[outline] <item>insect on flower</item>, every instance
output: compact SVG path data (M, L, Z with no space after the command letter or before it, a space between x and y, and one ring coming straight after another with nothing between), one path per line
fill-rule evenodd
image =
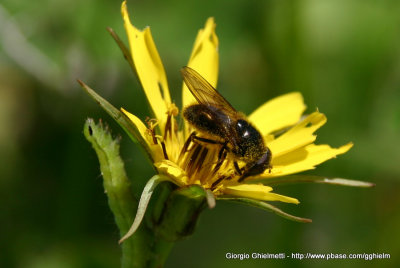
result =
M268 168L272 168L271 163L272 153L268 147L264 145L264 141L261 135L257 129L249 123L245 116L234 109L226 99L221 95L198 73L194 70L188 67L183 67L181 71L184 81L198 103L190 105L184 108L183 113L184 118L195 128L203 134L211 136L211 139L203 137L197 136L195 132L192 133L192 140L210 144L220 144L221 148L218 155L218 161L217 166L221 164L225 159L227 155L225 151L229 153L234 159L233 163L236 171L240 177L238 180L240 182L247 177L260 174ZM237 159L246 163L244 167L239 168Z
M175 117L180 113L171 99L164 67L158 53L149 28L142 31L133 26L130 20L125 1L121 9L130 46L130 50L113 34L125 57L139 78L150 105L154 118L147 121L147 127L141 119L122 108L118 110L80 81L82 87L122 126L133 140L141 145L158 173L147 181L140 198L136 215L131 227L121 239L120 243L135 233L143 219L152 194L159 183L167 180L178 187L173 193L179 195L187 189L200 189L201 194L189 192L183 202L205 198L209 207L214 207L216 200L234 201L273 212L283 217L300 222L310 222L311 220L287 214L268 202L278 201L295 204L300 204L297 199L273 192L273 185L289 183L311 182L361 187L372 187L371 183L336 178L332 179L318 176L300 175L291 176L302 171L314 169L317 165L346 152L353 146L351 142L337 148L333 148L326 144L315 144L316 136L314 132L327 122L326 116L317 110L307 115L301 116L306 108L301 93L293 92L277 97L266 102L254 111L248 117L237 111L216 90L219 57L218 52L218 39L213 18L209 18L198 34L188 64L181 72L185 84L182 88L183 116L185 120L183 129L179 128ZM198 210L192 207L179 224L166 221L167 232L182 237L182 230L188 230L186 224L193 221L192 215L198 215ZM162 217L166 219L175 219L175 215L183 216L171 209L171 217ZM181 206L185 210L190 206ZM196 131L191 130L186 123Z

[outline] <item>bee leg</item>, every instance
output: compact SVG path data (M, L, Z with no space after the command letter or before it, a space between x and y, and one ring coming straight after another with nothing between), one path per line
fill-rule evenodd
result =
M272 157L271 151L267 148L266 152L254 163L249 163L246 165L244 174L238 179L238 182L242 182L246 177L258 175L262 173L268 168L270 173L271 172L272 166L270 162Z
M240 175L242 175L242 172L238 165L237 161L234 161L234 165L236 172Z
M225 160L227 155L227 151L226 142L221 148L218 154L218 159L217 163L214 168L213 173L214 174L218 171L222 164Z
M226 151L228 151L227 142L224 142L218 154L218 162L223 162L225 159L226 155Z
M209 139L200 137L193 135L192 138L192 140L196 140L202 142L212 144L216 144L225 145L226 143L227 142L223 142Z
M221 182L228 177L224 176L223 176L219 178L211 185L211 189L213 189Z
M161 144L163 152L164 158L167 160L169 160L168 155L166 149L166 147L164 141L161 141Z
M195 131L193 132L192 132L186 141L182 149L183 153L187 152L189 147L190 143L193 142L194 138L192 137L195 137L197 133Z
M183 155L187 152L191 142L192 142L193 138L196 134L196 132L192 132L188 138L185 142L183 148L181 150L179 157L179 159L182 159Z

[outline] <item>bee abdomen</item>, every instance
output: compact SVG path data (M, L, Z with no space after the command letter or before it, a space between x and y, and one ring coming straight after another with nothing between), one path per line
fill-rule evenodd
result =
M186 120L193 126L200 131L215 135L223 138L223 133L221 133L221 117L228 117L220 112L219 113L217 108L208 105L200 104L195 104L185 108L183 111L183 115Z

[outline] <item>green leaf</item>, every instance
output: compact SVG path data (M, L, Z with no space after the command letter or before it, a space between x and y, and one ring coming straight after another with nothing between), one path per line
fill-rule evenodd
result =
M134 234L138 228L143 219L144 216L151 197L157 185L162 182L167 180L169 179L165 176L159 175L155 175L148 181L142 193L135 218L130 228L126 234L119 240L119 243L121 243Z
M291 215L272 205L268 203L262 201L246 198L239 198L227 196L221 196L216 199L220 200L224 200L243 204L263 209L274 213L282 217L293 221L305 223L309 223L313 221L311 219L303 218Z
M271 186L284 184L307 183L317 183L337 185L346 186L357 187L361 187L366 188L375 186L375 184L373 183L355 180L352 180L340 178L329 178L321 176L307 175L290 175L288 176L268 178L266 179L254 180L254 182L259 183L261 182L265 185Z

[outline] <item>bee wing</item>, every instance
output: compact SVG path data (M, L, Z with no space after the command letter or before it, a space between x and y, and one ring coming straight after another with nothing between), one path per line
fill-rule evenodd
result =
M223 96L219 94L213 86L207 81L197 72L193 69L186 66L181 69L181 73L185 83L197 101L201 104L210 105L218 108L229 114L234 115L238 113Z

